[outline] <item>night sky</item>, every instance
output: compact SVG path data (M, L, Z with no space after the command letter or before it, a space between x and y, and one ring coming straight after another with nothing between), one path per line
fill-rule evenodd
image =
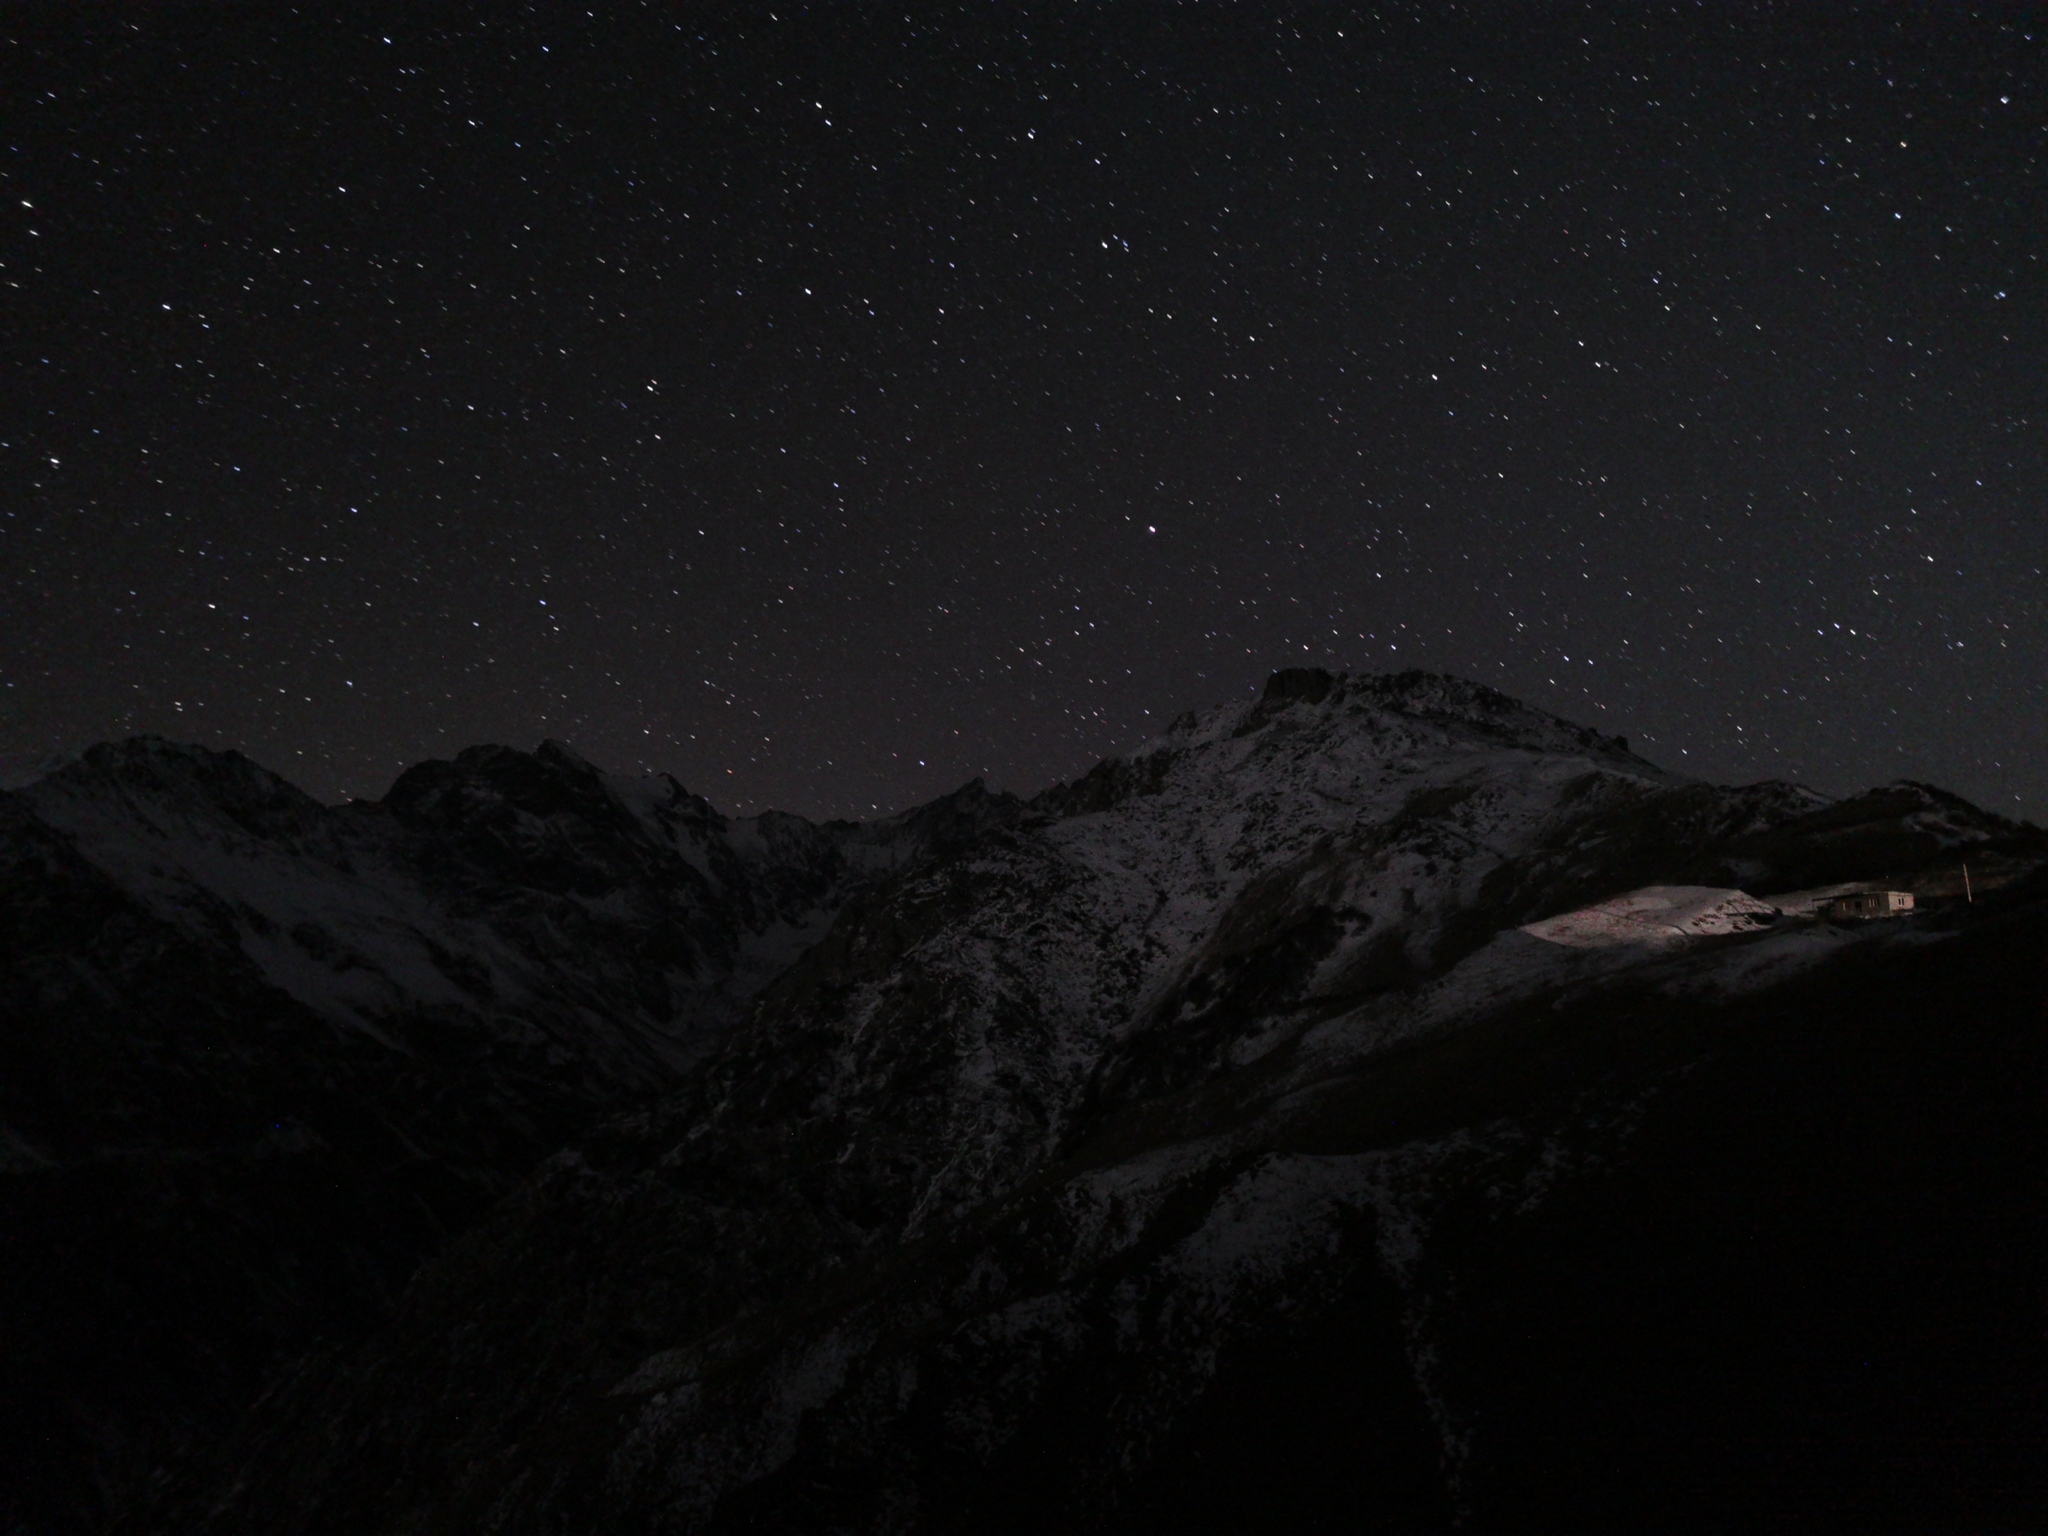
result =
M1673 768L1729 780L1793 776L1834 792L1915 776L2037 820L2048 805L2048 199L2043 11L1960 6L1514 4L1398 9L976 5L958 10L445 6L8 5L0 26L0 756L15 774L49 754L144 730L244 750L324 797L380 794L402 765L478 742L561 738L606 767L668 769L727 808L865 815L931 797L974 775L1027 792L1145 738L1185 706L1242 697L1278 665L1458 671L1602 728Z

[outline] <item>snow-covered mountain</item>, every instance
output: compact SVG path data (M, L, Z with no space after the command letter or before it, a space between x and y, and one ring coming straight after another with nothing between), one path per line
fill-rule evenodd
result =
M431 1015L448 1027L510 1031L550 1066L603 1083L598 1092L662 1083L708 1043L757 988L817 938L851 888L923 855L947 814L974 829L1005 805L972 786L930 809L870 825L814 824L780 813L730 821L669 777L608 777L551 741L532 754L488 746L410 769L381 801L326 808L245 758L143 738L98 749L10 798L156 917L198 943L239 950L272 986L338 1028L396 1040L416 1017Z
M1476 686L1438 677L1278 673L1258 703L1183 717L1166 735L856 896L675 1092L586 1136L422 1277L394 1324L361 1353L310 1368L246 1427L205 1499L205 1529L336 1531L1203 1529L1485 1525L1542 1481L1517 1480L1483 1346L1516 1302L1500 1246L1534 1242L1710 1071L1714 1038L1797 993L1951 954L1988 930L1939 916L1855 931L1803 920L1672 946L1563 947L1517 929L1647 885L1743 886L1760 895L1834 878L1940 886L1963 855L2014 871L2046 852L2038 835L1913 785L1838 804L1784 784L1725 790L1672 776L1606 739ZM1532 1261L1535 1291L1559 1277Z
M1517 1461L1527 1406L1488 1354L1546 1297L1561 1327L1598 1329L1562 1271L1624 1261L1629 1216L1585 1223L1615 1177L1700 1183L1645 1155L1667 1117L1760 1116L1778 1099L1727 1061L1813 1074L1813 1040L1880 997L2008 968L2041 918L2025 880L2048 840L1921 785L1836 802L1787 784L1728 789L1672 776L1609 739L1457 679L1290 671L1253 703L1184 716L1162 738L1026 803L970 788L911 815L863 827L726 821L667 781L620 783L555 750L481 749L411 771L380 805L321 809L251 765L149 743L108 749L6 801L16 890L88 891L112 916L60 925L12 903L34 984L96 1000L45 1002L32 1028L53 1041L82 1007L95 1053L51 1082L124 1081L123 1041L145 1041L154 1085L225 1039L245 1066L206 1090L243 1109L326 1083L404 1141L404 1166L472 1192L426 1230L373 1156L315 1155L353 1180L341 1231L408 1230L379 1263L385 1289L553 1146L569 1146L419 1274L401 1302L356 1303L353 1333L278 1385L220 1451L131 1469L119 1497L146 1528L236 1531L1020 1530L1483 1527L1552 1485ZM1518 930L1652 887L1738 888L1761 900L1672 943L1571 947ZM21 1183L178 1117L152 1107L66 1152L59 1134L93 1121L86 1088L9 1095ZM296 1275L312 1239L271 1252L250 1236L292 1190L240 1142L196 1182L243 1213L227 1267ZM1859 929L1759 916L1771 893L1874 880L1922 892L1923 916ZM272 1362L334 1323L332 1300L284 1308L248 1361ZM1960 914L1942 904L1964 858L2003 893ZM297 1111L258 1143L334 1146ZM110 1285L133 1254L113 1240L78 1261ZM219 1423L256 1368L247 1364L187 1426ZM2025 1073L2006 1073L1976 1108L1985 1135ZM200 1396L168 1362L160 1418ZM1825 1124L1841 1096L1826 1071L1805 1109ZM115 930L147 933L146 963L126 964ZM159 1173L165 1202L191 1199L187 1174ZM108 1480L88 1426L77 1461Z

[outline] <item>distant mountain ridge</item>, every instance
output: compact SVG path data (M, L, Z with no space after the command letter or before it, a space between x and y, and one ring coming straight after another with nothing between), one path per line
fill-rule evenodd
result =
M383 1530L1132 1529L1171 1517L1173 1468L1239 1434L1218 1384L1245 1370L1306 1382L1297 1350L1352 1302L1374 1321L1349 1342L1386 1447L1314 1497L1413 1530L1484 1519L1507 1465L1475 1415L1462 1323L1434 1334L1428 1215L1467 1185L1597 1165L1648 1079L1611 1063L1533 1107L1492 1088L1470 1041L1524 1061L1529 1033L1693 997L1653 1076L1681 1068L1711 1025L1804 986L1980 941L1937 905L1967 855L2020 923L2044 836L1917 784L1837 802L1788 784L1722 788L1674 776L1608 738L1474 684L1424 673L1353 677L1277 672L1257 701L1183 716L1160 738L1026 802L977 785L880 823L725 818L671 781L610 778L562 749L480 748L408 771L378 804L324 808L245 759L145 740L107 748L0 800L7 1056L0 1064L9 1212L63 1260L6 1276L18 1365L5 1409L23 1529ZM1650 958L1547 947L1516 928L1645 885L1741 886L1755 894L1877 878L1925 890L1937 910L1882 932L1797 924ZM280 1385L223 1450L208 1447L266 1380ZM286 1380L273 1373L320 1338L336 1341ZM1248 1497L1248 1466L1214 1506Z
M325 807L243 756L142 738L98 748L25 788L0 795L0 1101L11 1253L0 1329L16 1374L0 1411L0 1512L40 1529L57 1516L28 1502L37 1490L82 1502L49 1529L90 1528L95 1483L132 1499L175 1443L239 1409L277 1356L310 1336L382 1314L416 1265L596 1116L670 1085L744 1009L749 996L821 933L850 892L980 825L1015 813L1016 801L972 786L900 818L820 826L778 812L732 821L671 780L609 777L552 742L531 753L486 746L408 770L381 802Z

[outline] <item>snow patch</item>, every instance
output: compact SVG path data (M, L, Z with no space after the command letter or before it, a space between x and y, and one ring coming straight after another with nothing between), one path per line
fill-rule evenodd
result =
M1772 924L1779 909L1739 890L1709 887L1656 885L1646 887L1522 927L1520 931L1553 944L1575 948L1603 948L1616 945L1666 945L1696 938L1756 931Z

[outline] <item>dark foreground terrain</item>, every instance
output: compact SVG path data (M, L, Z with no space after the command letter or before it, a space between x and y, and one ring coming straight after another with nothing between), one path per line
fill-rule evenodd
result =
M6 1211L5 1297L9 1514L17 1531L399 1532L2040 1529L2048 1505L2048 838L1916 784L1835 802L1783 784L1724 789L1670 776L1607 739L1463 682L1299 672L1027 804L973 791L873 828L727 822L674 787L608 779L562 754L474 756L420 770L437 794L327 811L240 762L135 743L7 799ZM1518 926L1650 884L1739 887L1763 898L1850 881L1916 890L1917 916L1856 926L1794 916L1722 937L1566 949ZM222 808L217 774L266 785L277 809Z

